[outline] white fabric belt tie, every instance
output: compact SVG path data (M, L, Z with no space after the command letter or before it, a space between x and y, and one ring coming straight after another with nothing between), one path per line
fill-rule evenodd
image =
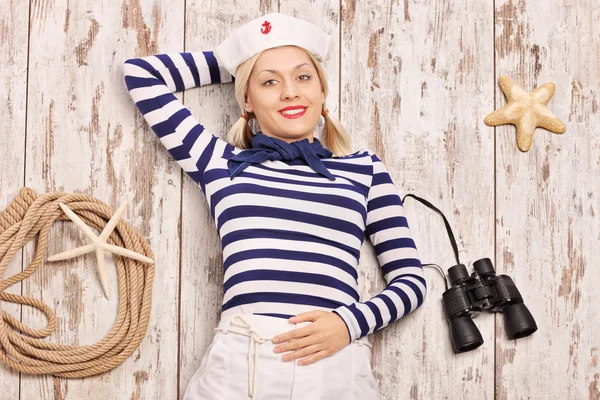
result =
M255 400L255 395L257 379L257 372L258 354L259 346L265 342L273 339L262 336L241 314L235 314L230 317L229 327L223 328L215 328L215 332L219 331L224 333L231 332L250 337L250 343L248 355L248 369L249 373L248 378L248 394L252 400ZM365 338L361 338L353 341L353 342L361 346L366 346L372 350L372 344Z
M225 329L219 328L215 328L215 331L220 331L225 333L230 332L239 334L250 337L250 345L248 355L248 368L249 372L248 379L248 394L252 400L255 400L255 394L257 375L258 349L260 345L270 339L264 337L247 321L246 321L242 315L236 314L231 317L229 326Z

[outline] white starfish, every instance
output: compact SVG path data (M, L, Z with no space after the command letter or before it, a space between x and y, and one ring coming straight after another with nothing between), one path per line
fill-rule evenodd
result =
M122 247L108 244L107 240L124 212L127 202L123 202L111 218L99 236L96 236L92 230L71 210L63 203L59 203L59 205L67 216L79 227L92 242L92 243L48 257L48 261L57 261L72 258L95 251L97 260L98 273L99 273L106 298L110 300L110 291L106 272L104 256L104 251L106 251L126 257L151 264L154 264L153 260L143 255Z

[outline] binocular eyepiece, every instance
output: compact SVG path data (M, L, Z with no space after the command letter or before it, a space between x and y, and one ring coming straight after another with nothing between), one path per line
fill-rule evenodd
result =
M535 332L538 328L532 315L523 302L523 298L510 277L506 275L496 275L492 262L489 258L482 258L473 263L474 272L469 275L464 264L458 264L448 269L449 278L452 286L442 294L446 318L449 322L451 339L455 353L460 353L472 350L483 344L483 339L472 319L473 314L487 310L494 312L503 312L506 330L509 338L516 339L528 336Z

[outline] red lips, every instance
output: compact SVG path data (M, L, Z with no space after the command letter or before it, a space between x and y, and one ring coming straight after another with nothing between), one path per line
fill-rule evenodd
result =
M279 111L283 117L290 119L294 119L303 116L306 112L307 107L299 106L291 106L284 108ZM302 110L304 111L298 113L289 115L283 114L283 111L287 111L289 110Z
M302 109L307 108L304 106L289 106L284 108L278 111L287 111L291 110Z

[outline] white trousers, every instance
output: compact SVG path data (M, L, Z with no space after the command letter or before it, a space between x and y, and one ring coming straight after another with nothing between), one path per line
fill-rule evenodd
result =
M306 326L313 322L291 323L286 319L263 315L243 314L235 314L220 319L213 341L206 350L199 368L192 377L183 396L183 400L332 400L380 400L380 392L371 368L371 345L365 337L354 341L334 354L307 365L297 366L298 359L283 362L282 357L292 352L274 353L273 349L277 346L270 341L276 335Z

